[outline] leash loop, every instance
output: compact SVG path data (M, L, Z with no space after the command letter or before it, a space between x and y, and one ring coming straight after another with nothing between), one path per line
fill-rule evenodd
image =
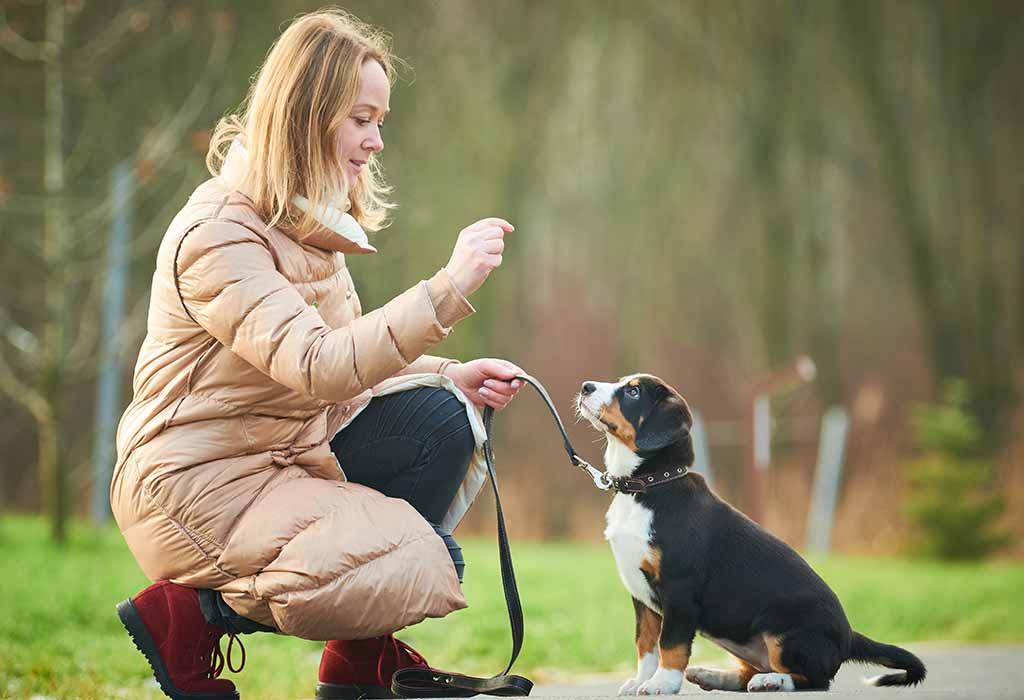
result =
M487 405L482 413L486 436L483 451L495 501L500 565L506 605L509 617L512 641L511 659L503 672L487 679L440 671L436 669L408 668L397 671L392 678L391 689L396 696L408 698L459 698L482 694L502 696L529 696L534 684L527 678L510 673L521 649L524 637L523 613L516 582L500 498L499 498L492 446L492 424L494 409ZM546 389L534 378L526 373L513 377L533 386L541 396L553 417L563 438L564 447L572 464L589 474L597 488L606 491L615 486L614 478L594 467L575 453L561 419Z

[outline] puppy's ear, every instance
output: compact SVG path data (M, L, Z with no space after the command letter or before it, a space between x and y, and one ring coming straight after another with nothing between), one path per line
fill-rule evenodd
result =
M659 450L671 444L685 440L689 444L689 429L686 422L688 413L685 403L674 397L667 397L657 402L644 421L637 432L636 443L638 450L647 452Z

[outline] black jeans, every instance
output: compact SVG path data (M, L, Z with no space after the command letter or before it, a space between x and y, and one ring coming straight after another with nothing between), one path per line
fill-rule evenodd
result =
M463 404L450 392L442 388L422 387L386 396L374 398L352 422L332 440L330 445L349 481L369 486L388 496L407 500L431 524L446 544L461 583L465 566L461 551L451 534L442 530L440 524L466 475L475 447L475 439ZM275 630L236 614L216 591L200 591L200 603L207 621L235 634Z

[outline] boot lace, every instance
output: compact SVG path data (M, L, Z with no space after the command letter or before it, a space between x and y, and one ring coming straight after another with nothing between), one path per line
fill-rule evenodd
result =
M395 671L412 666L429 667L424 658L411 647L392 635L387 635L384 644L378 659L377 670L378 684L384 687L390 687L391 677L384 678L385 661L389 656L394 659L392 666Z
M211 656L209 662L210 669L208 677L212 679L220 676L225 666L233 673L238 673L244 668L246 659L246 654L244 646L237 634L229 633L229 642L226 656L220 649L220 637L211 646ZM232 661L232 650L236 640L241 653L241 661L236 669ZM215 635L211 632L209 636L213 637Z

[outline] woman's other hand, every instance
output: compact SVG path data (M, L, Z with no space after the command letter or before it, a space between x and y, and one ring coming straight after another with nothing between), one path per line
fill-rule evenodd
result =
M464 296L468 296L477 290L487 278L491 271L501 264L504 247L504 234L514 231L514 226L503 219L491 217L480 220L463 229L459 235L446 269L457 287Z
M497 410L505 408L521 387L524 382L512 378L519 374L526 374L523 370L514 364L505 360L488 358L482 358L467 362L450 364L444 370L444 374L453 380L456 386L477 406L490 406Z

